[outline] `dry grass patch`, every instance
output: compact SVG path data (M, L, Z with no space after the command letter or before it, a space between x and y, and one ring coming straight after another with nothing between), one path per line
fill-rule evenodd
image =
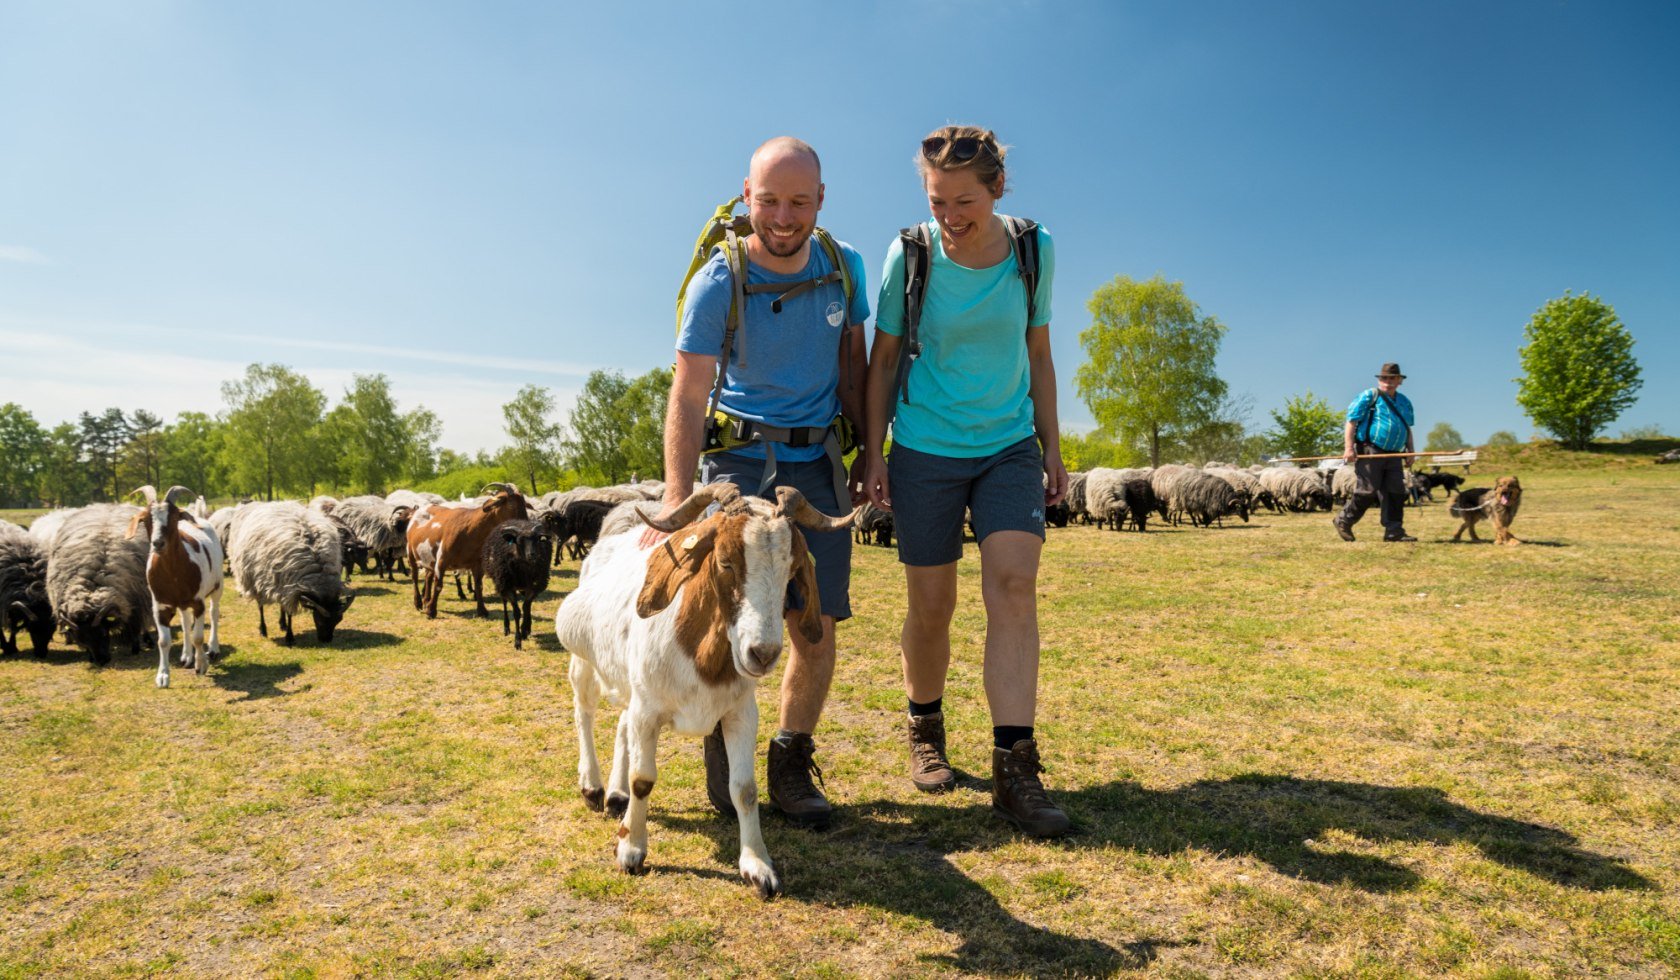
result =
M825 835L792 830L767 814L766 837L789 894L765 906L735 879L736 832L706 805L696 743L662 739L647 878L624 878L611 863L612 825L580 802L565 660L547 627L523 653L449 597L435 623L412 611L405 586L358 579L360 598L334 644L285 647L256 637L254 607L233 598L224 617L225 655L204 679L181 673L168 692L152 688L150 654L96 672L74 651L0 662L0 923L0 975L728 975L1115 974L1495 975L1668 974L1680 969L1678 691L1680 687L1680 472L1632 466L1519 470L1528 494L1514 531L1532 543L1519 549L1443 544L1454 528L1439 502L1408 515L1419 545L1341 544L1323 515L1258 516L1250 526L1131 534L1052 528L1041 587L1044 656L1039 727L1052 789L1079 829L1060 843L1023 840L989 817L989 728L978 669L981 632L974 547L964 562L948 710L954 763L969 776L949 797L922 797L905 780L897 633L902 579L888 551L859 548L853 606L818 754L840 817ZM576 580L570 563L543 615Z

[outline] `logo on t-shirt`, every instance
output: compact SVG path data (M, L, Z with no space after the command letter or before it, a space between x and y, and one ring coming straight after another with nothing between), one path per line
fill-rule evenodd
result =
M826 311L826 317L830 326L837 327L841 326L843 321L844 315L842 304L837 301L830 303Z

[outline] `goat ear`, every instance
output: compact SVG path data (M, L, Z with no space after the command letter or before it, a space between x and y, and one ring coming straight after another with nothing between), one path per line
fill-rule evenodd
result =
M810 556L802 531L797 527L792 527L793 558L791 576L801 594L803 605L797 624L801 634L808 642L815 644L822 640L824 631L821 619L820 599L813 561Z
M147 520L149 516L148 511L143 510L133 516L124 535L124 540L130 540L134 538L142 521Z
M690 528L679 530L681 537L673 536L655 546L648 559L646 576L637 603L637 615L646 618L668 607L681 586L694 576L713 549L718 526L716 520L708 520Z

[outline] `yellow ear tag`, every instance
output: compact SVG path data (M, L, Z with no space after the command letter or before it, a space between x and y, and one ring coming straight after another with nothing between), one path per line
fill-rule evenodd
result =
M682 541L682 546L684 550L691 550L699 543L699 536L696 534L691 534Z

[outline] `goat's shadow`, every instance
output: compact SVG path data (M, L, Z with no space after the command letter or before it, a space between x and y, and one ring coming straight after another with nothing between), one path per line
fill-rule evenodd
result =
M1249 774L1155 791L1124 780L1053 795L1075 821L1073 835L1041 846L1060 848L1121 848L1166 858L1192 848L1213 854L1254 857L1289 877L1381 894L1417 889L1425 879L1407 866L1323 840L1326 835L1349 835L1363 842L1469 843L1490 860L1562 887L1592 891L1653 889L1652 882L1620 861L1582 849L1574 836L1555 828L1478 811L1454 802L1437 789ZM949 854L999 847L1022 839L994 820L988 804L965 793L936 802L865 801L838 805L834 827L826 835L790 830L765 806L766 835L792 899L826 904L871 906L918 918L961 939L958 948L942 961L958 969L981 973L1016 970L1022 951L1042 966L1033 975L1081 975L1147 967L1166 942L1145 936L1117 948L1094 939L1058 934L1021 922L949 860ZM662 813L659 823L712 836L720 863L734 865L739 834L734 824L714 817Z
M209 678L218 687L226 691L243 693L244 697L230 699L230 703L238 701L251 701L275 697L283 697L309 690L312 685L305 684L295 689L282 689L281 684L303 673L303 666L297 660L278 663L231 662L212 665ZM235 652L232 647L224 646L222 652L223 657L230 657Z
M1522 538L1516 547L1563 548L1571 547L1568 543L1562 541ZM1449 537L1437 538L1438 543L1457 546L1461 545L1490 546L1505 547L1490 539L1481 538L1474 541L1466 540L1454 541Z

